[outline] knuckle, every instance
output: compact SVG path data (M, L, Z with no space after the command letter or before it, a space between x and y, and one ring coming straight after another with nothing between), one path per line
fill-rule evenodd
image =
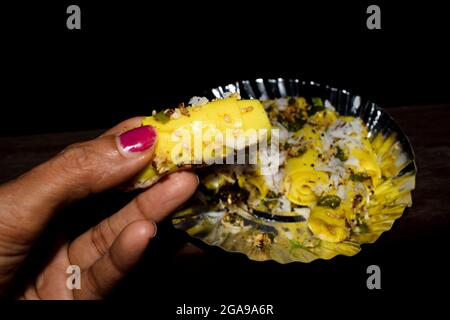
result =
M149 202L144 193L142 193L136 197L134 201L137 209L137 211L140 215L142 217L145 219L146 219L150 216L151 216L149 207L151 207L151 203L150 205Z
M99 224L93 227L91 235L91 241L93 245L99 256L104 256L109 249L109 242L102 228L102 223Z
M99 155L90 143L76 143L66 148L60 155L61 160L60 165L62 166L63 172L67 173L70 175L74 174L79 175L90 176L95 173L95 168L96 170Z

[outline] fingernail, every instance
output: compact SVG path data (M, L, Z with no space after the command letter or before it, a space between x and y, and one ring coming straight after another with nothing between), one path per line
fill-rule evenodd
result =
M151 126L143 126L127 131L121 134L118 139L120 146L124 152L132 152L130 153L142 152L150 148L155 144L157 136L156 130Z
M152 223L154 227L154 231L152 236L150 237L153 238L156 236L157 232L157 224L153 221L150 222Z

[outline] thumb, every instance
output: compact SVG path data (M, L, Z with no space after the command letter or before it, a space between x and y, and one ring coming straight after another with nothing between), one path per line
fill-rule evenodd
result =
M56 209L65 203L84 197L91 193L99 192L117 185L131 178L141 170L151 159L157 138L156 130L150 126L143 126L125 132L119 135L106 135L90 141L75 144L68 147L55 157L26 173L20 177L0 187L0 232L2 226L10 226L7 230L11 231L26 244L34 239L52 216Z

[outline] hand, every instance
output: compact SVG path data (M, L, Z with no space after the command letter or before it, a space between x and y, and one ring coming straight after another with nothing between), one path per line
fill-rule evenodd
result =
M56 211L62 206L91 194L106 190L129 180L150 162L157 137L154 128L147 126L132 130L140 124L142 118L133 118L118 125L96 139L70 146L52 159L42 164L9 183L0 186L0 294L9 285L13 285L15 272L28 254L34 243ZM186 171L172 174L149 189L141 193L123 208L69 243L62 243L34 282L27 287L20 298L27 299L97 299L105 297L117 283L138 261L149 242L156 234L156 223L163 219L192 195L198 184L198 178L192 173ZM81 270L81 289L70 290L66 286L67 275L66 270L69 265L78 265Z

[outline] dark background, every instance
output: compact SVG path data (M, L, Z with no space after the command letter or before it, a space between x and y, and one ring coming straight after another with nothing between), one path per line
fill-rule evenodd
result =
M149 2L145 5L133 2L83 1L13 3L1 6L2 59L0 100L1 116L0 135L17 136L25 134L107 128L128 117L150 113L152 109L173 105L212 87L240 79L263 77L299 77L354 91L386 107L449 103L449 21L446 7L432 2L374 2L382 8L382 30L366 30L366 9L369 2L277 1L264 3L260 1L232 2ZM435 259L446 251L446 233L442 230L436 233L409 234L396 241L396 228L402 225L400 220L391 232L382 236L375 245L364 246L362 252L353 258L339 257L329 262L317 261L311 264L292 264L285 266L270 262L254 263L239 255L231 255L210 247L206 256L174 257L174 253L187 240L163 224L159 237L150 247L145 259L111 297L119 301L127 301L127 308L122 302L114 305L125 313L136 305L150 318L155 311L170 316L176 306L182 304L261 303L276 304L279 316L286 318L293 312L299 320L303 315L364 318L394 312L404 316L421 309L431 313L442 307L448 282L448 263ZM68 217L78 214L84 220L92 208L104 207L93 220L111 213L130 199L113 192L69 209ZM382 291L368 291L365 284L366 269L369 264L381 265L382 273ZM65 9L72 3L81 5L83 30L67 30ZM53 229L77 223L63 217L53 223Z
M371 99L385 107L448 102L449 50L447 44L449 21L445 7L432 2L377 2L382 8L382 30L366 29L366 7L373 2L343 1L281 1L276 2L248 1L191 1L181 2L171 1L144 3L117 1L44 1L15 2L2 7L2 85L0 105L2 110L0 133L6 135L109 127L127 117L150 113L152 109L172 105L215 86L246 78L289 76L312 80L351 90ZM66 26L66 7L73 3L79 4L82 12L82 31L68 30Z

